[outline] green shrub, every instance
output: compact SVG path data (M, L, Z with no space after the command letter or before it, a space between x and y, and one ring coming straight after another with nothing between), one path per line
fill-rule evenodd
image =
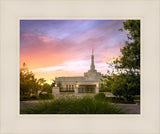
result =
M134 100L140 100L140 96L134 96Z
M100 89L99 92L111 92L111 90L109 89Z
M33 95L29 98L32 100L36 100L40 98L39 97L35 95Z
M45 99L43 100L48 99L53 99L53 95L51 93L45 94L40 93L39 95L40 99Z
M22 95L24 96L20 96L20 101L35 100L39 100L39 96L35 95L29 96L31 95Z
M53 93L48 93L48 99L53 99L54 98L52 94Z
M28 99L30 99L30 95L21 95L20 97L20 101L30 100Z
M126 102L129 101L127 102L132 102L134 101L134 97L135 95L139 95L140 93L140 74L128 73L120 73L118 74L113 74L106 76L106 77L105 81L108 88L111 89L112 94L120 98L124 98Z
M94 97L96 100L105 100L105 94L101 92L101 93L96 94Z
M74 90L60 90L60 92L74 92Z
M51 101L47 101L32 105L31 104L27 104L31 106L29 106L25 109L21 110L21 114L114 114L123 113L120 111L122 110L116 107L116 106L105 101L101 101L97 100L93 97L92 97L87 96L82 98L70 97L63 97L55 99Z

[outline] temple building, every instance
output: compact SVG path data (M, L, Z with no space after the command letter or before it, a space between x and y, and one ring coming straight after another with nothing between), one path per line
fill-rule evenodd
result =
M102 74L95 69L94 61L94 57L93 48L92 50L91 61L90 70L87 71L89 72L85 72L84 75L85 76L77 77L61 77L55 78L55 82L56 86L58 86L59 87L61 91L71 91L71 90L75 92L76 93L98 93L99 91L101 81L102 77Z

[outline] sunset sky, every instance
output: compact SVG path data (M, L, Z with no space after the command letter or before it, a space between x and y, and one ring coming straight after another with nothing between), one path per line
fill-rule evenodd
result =
M83 73L88 71L90 67L90 63L92 48L94 49L95 66L98 72L105 74L107 71L107 64L105 63L112 61L114 57L121 55L120 50L124 45L127 38L125 30L122 32L118 30L123 27L123 20L21 20L20 23L20 66L22 66L22 63L25 62L28 68L34 73L37 78L45 78L49 84L51 83L51 79L55 79L55 77L64 76L83 76Z

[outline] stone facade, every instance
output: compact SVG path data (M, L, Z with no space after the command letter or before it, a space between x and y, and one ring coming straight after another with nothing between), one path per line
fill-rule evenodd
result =
M85 76L77 77L59 77L55 79L56 86L58 86L59 87L61 91L72 90L73 92L73 89L75 93L79 93L90 92L98 93L99 91L101 81L102 77L101 73L96 71L94 63L94 56L93 51L92 49L91 62L90 70L87 71L89 72L85 72L84 75Z
M52 92L54 96L55 97L59 96L60 93L59 88L60 87L53 87L52 90Z

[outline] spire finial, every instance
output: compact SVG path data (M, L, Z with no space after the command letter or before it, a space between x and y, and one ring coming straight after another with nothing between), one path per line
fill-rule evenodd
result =
M94 49L92 47L92 56L94 53Z
M94 71L95 70L94 59L94 49L92 48L91 63L90 70Z

